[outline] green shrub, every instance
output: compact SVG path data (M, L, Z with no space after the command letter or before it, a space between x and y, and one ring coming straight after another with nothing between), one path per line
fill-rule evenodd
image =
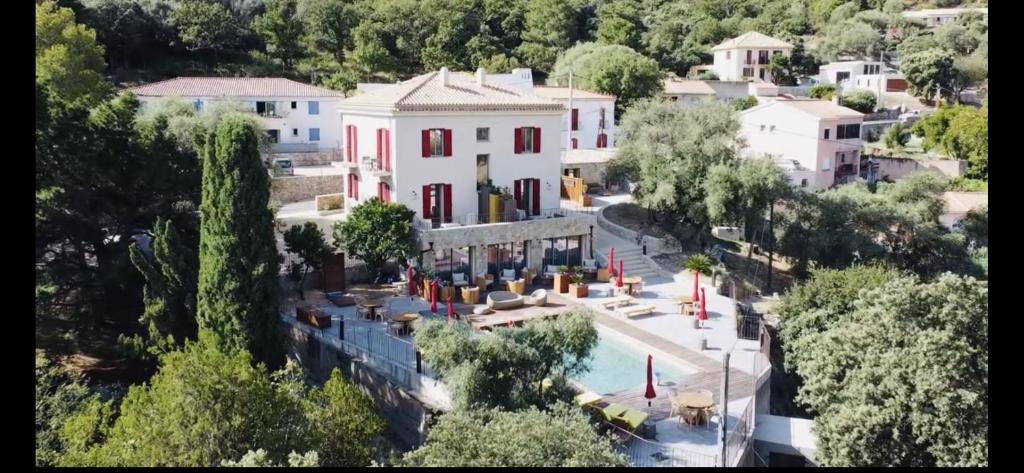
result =
M830 84L818 84L811 87L809 94L810 97L825 100L831 100L835 94L836 90L835 86Z
M747 96L747 97L736 99L731 102L732 107L737 111L745 110L754 106L758 105L758 100L753 96Z
M873 112L877 103L877 98L875 94L869 91L859 91L841 97L840 103L843 106L853 109L862 113L869 113Z
M910 136L909 129L900 123L897 123L887 130L884 135L884 140L887 147L892 149L895 148L902 148L909 142Z

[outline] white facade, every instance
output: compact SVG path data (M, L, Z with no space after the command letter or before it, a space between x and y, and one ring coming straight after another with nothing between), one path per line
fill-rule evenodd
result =
M258 115L259 120L267 132L276 132L278 145L273 152L299 152L337 150L341 145L341 127L336 105L343 96L337 92L280 78L191 78L183 77L141 86L130 89L143 105L169 99L177 99L192 104L196 110L205 110L217 105L229 102L239 103ZM253 93L262 90L267 94Z
M790 178L793 186L810 190L819 190L828 188L844 180L854 179L859 171L861 142L859 128L863 120L863 114L825 101L815 100L779 100L767 102L739 113L741 127L740 134L746 145L743 154L748 157L760 157L771 155Z
M724 81L735 81L757 79L772 82L773 78L768 69L772 55L779 54L790 56L793 46L783 41L754 32L749 32L736 38L726 41L712 49L714 53L714 61L713 70L718 75L718 79Z
M568 88L552 87L534 87L534 93L539 96L550 99L562 104L566 107L566 112L561 120L560 129L560 148L564 150L569 149L589 149L610 148L614 147L615 133L615 119L614 114L616 97L580 90L573 90L573 96L570 111L570 105ZM576 115L575 126L570 131L574 114Z
M902 16L920 21L929 27L935 27L954 22L962 15L970 11L975 11L981 13L984 19L983 21L987 24L988 18L988 8L945 8L941 9L927 9L911 11L903 11Z
M887 80L892 79L902 79L902 75L894 71L888 71L884 63L880 61L846 61L832 63L820 66L819 71L819 83L837 85L845 91L855 90L870 91L879 96L887 90Z

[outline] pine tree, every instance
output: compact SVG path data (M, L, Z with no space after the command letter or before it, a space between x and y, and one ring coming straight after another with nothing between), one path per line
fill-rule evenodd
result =
M197 317L200 327L218 333L225 349L248 349L256 358L273 368L280 364L282 354L278 332L277 279L281 262L273 233L273 215L268 206L269 194L269 179L258 152L258 125L250 118L236 113L224 116L205 146L202 186Z
M197 334L196 311L197 272L198 266L193 246L183 242L171 221L158 218L155 224L152 246L152 257L145 255L135 243L130 248L130 257L133 264L142 274L146 282L143 292L145 309L139 323L148 330L146 336L135 335L131 338L122 337L119 341L135 356L158 355L182 347L186 339L195 339Z

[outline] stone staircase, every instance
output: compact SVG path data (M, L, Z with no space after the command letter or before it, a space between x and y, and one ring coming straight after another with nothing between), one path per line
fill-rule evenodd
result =
M623 262L623 269L624 275L628 277L637 276L647 279L662 276L662 273L656 268L649 265L642 255L642 249L638 247L627 247L623 248L615 247L615 270L618 271L618 262L621 258ZM602 255L598 256L599 260L607 264L608 252L606 248Z

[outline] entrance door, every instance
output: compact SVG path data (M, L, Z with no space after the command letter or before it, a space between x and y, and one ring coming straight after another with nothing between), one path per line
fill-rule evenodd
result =
M424 198L424 216L432 222L432 227L436 228L440 227L441 223L452 223L452 188L451 184L429 184L423 186Z

